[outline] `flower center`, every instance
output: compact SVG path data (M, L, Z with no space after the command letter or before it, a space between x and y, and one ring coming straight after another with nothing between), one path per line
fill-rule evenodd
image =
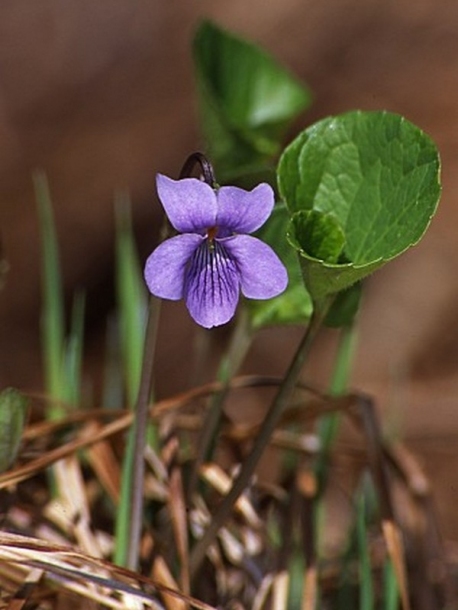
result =
M207 238L211 243L215 238L216 236L218 231L218 227L217 226L213 226L207 229Z

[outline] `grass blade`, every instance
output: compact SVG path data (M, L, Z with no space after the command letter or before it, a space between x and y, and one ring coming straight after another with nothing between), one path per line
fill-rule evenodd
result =
M126 194L118 194L115 204L116 224L116 275L122 362L126 394L129 406L133 408L138 394L142 369L145 333L145 313L147 308L146 291L142 280L139 262L133 238L129 199ZM127 566L128 562L131 533L132 476L135 457L135 425L129 431L122 470L120 501L116 516L115 535L115 562L119 565Z
M45 387L49 395L57 401L64 398L63 394L64 382L62 374L62 367L64 347L64 313L63 292L61 280L58 245L56 234L50 194L47 180L44 172L36 172L33 176L39 216L42 246L42 297L43 301L41 323L43 353L45 373ZM62 408L55 401L49 412L49 419L58 418L61 414Z
M364 490L362 490L357 505L357 535L359 562L360 584L360 602L359 606L360 610L374 610L374 592L373 587L371 562L367 534L366 515L367 511L366 506L366 500Z
M129 200L126 194L118 194L115 203L116 225L116 282L122 357L123 368L127 399L130 406L134 405L138 393L141 371L145 330L147 303L146 291L142 278L140 264L136 250L133 235Z
M393 564L389 557L387 558L384 566L383 585L384 610L397 610L399 606L399 590L397 582L397 579Z
M72 312L70 334L66 341L65 348L64 361L65 367L64 374L65 382L64 399L68 404L75 405L79 405L81 397L82 358L84 339L85 296L83 292L77 292L74 298Z

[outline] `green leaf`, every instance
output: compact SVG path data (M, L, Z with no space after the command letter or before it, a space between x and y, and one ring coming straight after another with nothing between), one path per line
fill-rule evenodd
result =
M289 219L285 205L276 205L272 214L268 220L256 234L260 239L271 246L280 258L287 269L288 275L288 286L284 293L272 299L264 300L251 300L246 302L251 319L251 323L254 328L258 328L278 324L303 324L307 322L312 312L312 302L303 282L298 258L295 251L287 242L286 235Z
M440 194L439 172L440 164L438 152L432 140L418 128L400 116L386 112L366 112L356 111L320 121L301 133L285 151L280 160L277 173L280 192L293 218L290 240L299 253L305 283L315 303L350 286L418 242L426 230L436 209ZM339 242L343 247L336 260ZM337 225L342 230L342 239L338 235Z
M228 174L243 167L257 172L265 162L280 151L280 144L285 133L294 118L309 105L310 97L306 87L259 47L220 28L208 20L201 24L196 33L193 46L200 111L209 153L218 171Z
M7 388L0 393L0 472L3 472L9 468L16 458L19 447L24 426L26 421L28 404L27 399L18 391L12 388Z

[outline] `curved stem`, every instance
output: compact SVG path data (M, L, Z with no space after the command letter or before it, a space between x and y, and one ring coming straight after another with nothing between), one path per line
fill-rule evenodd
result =
M203 153L198 152L194 152L188 157L183 166L180 173L179 178L182 179L191 176L193 170L195 165L200 165L205 182L213 188L215 187L216 183L213 167L210 162Z
M218 532L229 516L235 503L248 484L285 407L291 398L303 366L317 333L326 314L328 306L315 310L308 327L279 389L263 422L249 454L245 460L238 476L235 480L229 493L224 497L203 537L199 540L191 553L190 560L190 568L191 578L196 576L205 557L208 546L212 543Z

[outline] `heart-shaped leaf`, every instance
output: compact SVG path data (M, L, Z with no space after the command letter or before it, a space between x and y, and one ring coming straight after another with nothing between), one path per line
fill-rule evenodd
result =
M436 209L440 194L439 172L440 164L438 152L432 140L418 128L401 116L386 112L368 112L356 111L320 121L301 133L283 153L277 171L279 189L292 217L289 234L290 242L299 253L304 279L313 300L317 302L348 287L419 241L426 230Z
M222 29L205 20L196 31L193 48L199 97L200 113L210 155L218 171L218 175L225 178L235 173L239 176L243 167L245 172L259 170L265 162L280 151L280 145L285 131L297 115L309 105L310 97L306 88L282 66L257 46Z

